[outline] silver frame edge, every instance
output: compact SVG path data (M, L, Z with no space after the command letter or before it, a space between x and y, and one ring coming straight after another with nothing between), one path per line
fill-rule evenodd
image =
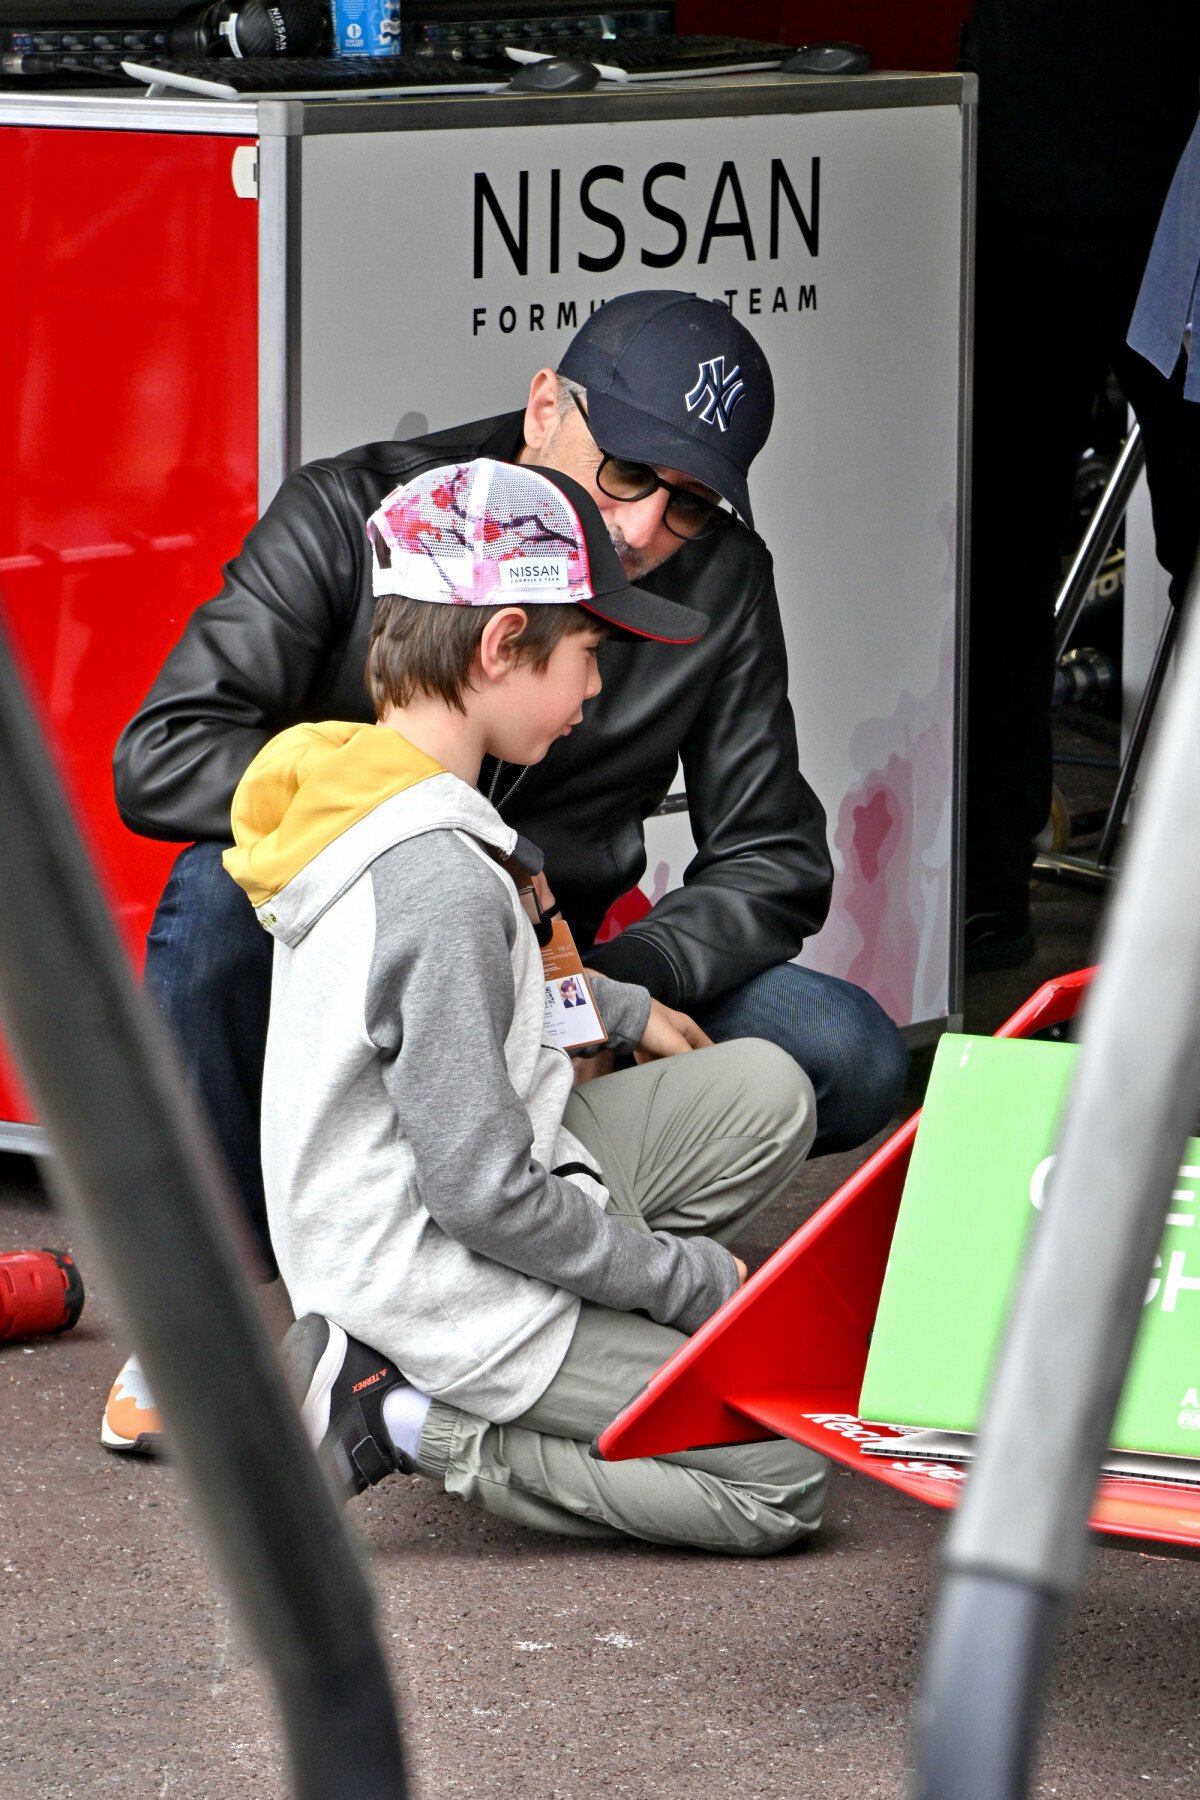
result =
M966 772L968 695L971 520L972 414L977 125L978 82L974 76L965 76L961 109L962 127L962 187L958 478L959 486L956 541L956 582L957 598L952 793L953 838L951 852L949 1014L961 1020L963 1006L966 825Z
M299 162L302 146L295 138L260 135L258 141L258 255L259 277L258 326L258 510L261 515L298 459L300 343L291 323L300 323L296 288L299 278Z
M94 93L64 94L44 92L25 95L8 90L0 98L0 125L131 130L197 134L254 135L256 113L253 103L186 98L151 98L134 87L126 93Z
M45 1128L39 1125L12 1121L0 1121L0 1151L39 1157L50 1156L51 1148Z

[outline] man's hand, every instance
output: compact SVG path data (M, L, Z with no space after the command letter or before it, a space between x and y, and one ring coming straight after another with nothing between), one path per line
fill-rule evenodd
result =
M745 1285L748 1278L748 1272L746 1263L731 1252L738 1272L739 1282L739 1288Z
M703 1047L711 1047L712 1041L702 1029L687 1015L669 1008L652 997L649 1018L640 1044L634 1051L634 1060L640 1064Z
M698 1048L711 1046L713 1040L687 1015L669 1008L652 998L648 1020L641 1042L633 1051L635 1062L642 1064ZM575 1086L613 1073L616 1055L610 1050L603 1050L587 1057L578 1056L573 1059Z

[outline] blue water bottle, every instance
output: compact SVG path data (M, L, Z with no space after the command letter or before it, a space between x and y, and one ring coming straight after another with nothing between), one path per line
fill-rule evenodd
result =
M375 56L398 55L402 51L401 28L401 0L332 0L333 37L335 54L341 56L354 55Z

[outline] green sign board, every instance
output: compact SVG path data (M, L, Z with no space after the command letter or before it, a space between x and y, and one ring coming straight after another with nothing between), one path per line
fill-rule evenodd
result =
M860 1403L861 1417L881 1423L966 1432L974 1432L1027 1240L1043 1206L1053 1204L1053 1152L1057 1121L1077 1050L1065 1044L947 1035L939 1045L912 1156L880 1301ZM1188 1141L1112 1436L1116 1449L1200 1458L1200 1139ZM1031 1412L1045 1396L1029 1394Z

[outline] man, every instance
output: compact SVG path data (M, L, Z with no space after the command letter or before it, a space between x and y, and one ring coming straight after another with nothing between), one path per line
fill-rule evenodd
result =
M1052 785L1050 702L1054 670L1054 598L1061 582L1063 541L1079 457L1087 443L1094 400L1111 368L1142 421L1152 488L1160 465L1160 398L1155 373L1123 345L1164 196L1195 114L1200 52L1200 12L1190 0L1151 0L1139 9L1133 35L1126 0L1097 0L1086 10L1034 0L979 0L974 9L974 52L981 92L975 302L966 849L966 972L1021 966L1035 954L1029 887L1036 839L1049 816Z
M147 981L174 1027L271 1267L259 1162L258 1116L272 946L221 863L234 788L263 743L289 725L314 718L370 719L361 673L374 606L366 522L388 492L424 469L486 457L553 468L574 477L594 496L628 576L654 593L683 600L710 620L702 641L682 654L654 644L608 643L601 652L603 690L581 727L531 770L485 762L479 786L507 821L544 850L548 880L589 965L694 1016L714 1040L761 1036L788 1050L812 1081L819 1111L815 1154L856 1145L886 1123L900 1096L908 1057L898 1029L864 991L790 963L827 914L832 877L822 807L800 774L771 558L752 526L746 473L770 431L774 391L764 352L722 306L674 291L621 295L586 320L555 370L535 373L526 409L403 443L379 443L308 465L290 476L225 573L223 592L196 612L115 752L116 801L129 828L153 837L196 841L178 858L148 937ZM592 945L608 909L645 870L642 822L665 798L681 761L697 852L683 883L616 939ZM158 1427L136 1369L125 1370L110 1398L103 1439L113 1449L144 1448Z

